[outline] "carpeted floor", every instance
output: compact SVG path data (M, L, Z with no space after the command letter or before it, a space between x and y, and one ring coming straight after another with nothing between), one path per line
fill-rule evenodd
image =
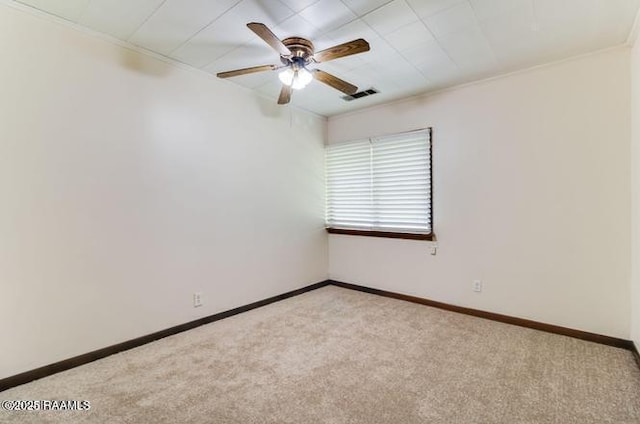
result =
M539 424L640 423L640 372L629 351L476 318L401 301L330 286L189 331L87 365L0 393L0 399L37 399L90 400L90 411L0 412L1 423L293 423L330 423Z

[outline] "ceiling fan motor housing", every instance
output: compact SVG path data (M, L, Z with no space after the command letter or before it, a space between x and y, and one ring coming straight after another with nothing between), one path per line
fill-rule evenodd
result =
M290 37L281 41L292 53L290 57L286 56L280 56L284 64L293 63L304 65L309 64L312 60L314 53L314 47L312 42L306 39L299 37Z

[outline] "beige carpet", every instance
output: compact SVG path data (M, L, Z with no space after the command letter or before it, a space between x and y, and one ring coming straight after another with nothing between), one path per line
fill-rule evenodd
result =
M405 302L334 287L327 287L186 332L59 374L0 393L0 399L41 399L90 400L90 411L0 412L1 423L345 423L446 423L565 424L640 423L640 372L628 351L485 320Z

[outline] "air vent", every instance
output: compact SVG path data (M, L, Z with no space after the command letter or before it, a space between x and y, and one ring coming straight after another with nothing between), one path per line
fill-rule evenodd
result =
M352 101L361 98L376 94L380 91L374 88L370 88L370 89L365 90L355 93L351 95L342 96L342 99L346 101Z

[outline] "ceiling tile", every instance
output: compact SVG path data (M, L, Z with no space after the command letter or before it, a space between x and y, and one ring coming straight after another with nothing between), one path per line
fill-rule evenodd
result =
M354 69L358 69L359 66L364 66L364 63L360 63L357 67L351 68L345 67L342 63L335 61L337 62L333 62L315 65L313 68L318 69L331 74L339 78L346 80L351 83L355 85L355 82L348 80L348 77Z
M465 30L438 40L443 49L454 62L463 70L476 72L477 71L484 72L488 69L498 70L499 66L491 47L481 30L480 27L475 26Z
M282 0L282 2L286 4L292 10L297 13L306 8L317 2L319 0Z
M280 0L243 0L229 11L243 19L245 24L252 22L259 22L263 23L272 29L278 24L294 14L292 9Z
M381 35L385 35L416 21L419 19L413 10L408 5L405 0L395 0L390 3L364 16L363 20L377 32Z
M333 69L334 72L339 73L343 73L347 72L364 65L368 63L365 58L364 54L362 55L356 55L345 57L325 63L321 63L314 67L325 70Z
M512 69L520 64L524 65L522 52L526 55L533 55L539 60L539 53L535 53L535 50L543 49L542 38L544 35L540 33L533 14L533 10L530 4L518 7L502 13L491 18L482 20L480 23L482 30L498 60L502 66L508 69ZM539 46L535 45L539 42Z
M338 44L361 38L368 40L380 37L367 23L360 19L356 19L336 29L325 34L328 37L332 40L332 44Z
M205 70L214 74L218 72L234 70L236 69L264 65L279 64L279 58L278 54L260 40L246 44L231 51L205 67Z
M362 20L357 19L349 23L318 38L313 40L317 52L355 39L362 38L369 42L372 50L378 44L377 40L380 40L379 36ZM342 71L349 70L363 65L372 52L371 51L340 58L330 62L331 66L335 66ZM322 63L323 67L324 70L325 63Z
M517 40L526 37L535 36L538 28L531 6L522 6L480 22L483 32L492 45L500 46L511 43L517 43Z
M499 48L494 46L494 51L502 69L506 72L546 63L560 58L564 52L557 52L557 47L554 47L551 39L548 41L543 41L535 37L519 38L516 42L507 44Z
M374 60L367 65L376 72L377 78L375 82L376 86L385 87L398 87L400 86L407 87L411 86L419 88L425 81L424 77L417 68L404 57L398 53L396 53L381 60Z
M519 7L492 18L481 21L482 28L503 70L514 70L550 62L605 47L626 38L626 31L622 33L622 37L615 42L615 36L598 33L601 23L589 22L589 15L594 14L594 4L584 10L574 13L567 9L558 8L558 15L549 16L550 9L540 12L535 12L531 5ZM618 17L615 25L607 26L616 32L623 18ZM598 21L606 22L606 13L598 14ZM580 13L588 15L579 17ZM586 6L587 2L582 3Z
M197 67L205 66L221 56L239 46L252 40L260 40L258 36L245 26L251 22L262 22L274 30L275 25L293 14L291 10L278 0L243 0L192 38L169 55L175 59ZM269 48L265 42L265 48Z
M459 67L440 49L434 47L432 50L433 52L429 60L418 62L415 66L429 83L429 85L434 84L441 85L444 83L455 83L461 76L463 74Z
M425 93L427 91L433 86L433 82L427 80L417 69L412 69L413 74L405 74L402 78L398 77L394 78L389 81L390 86L380 86L380 88L374 87L379 90L380 94L376 95L377 99L374 100L382 100L380 95L395 96L401 92L403 97L413 96ZM414 79L419 84L413 84L409 82Z
M282 87L282 85L277 78L275 78L256 88L258 89L255 90L271 98L277 99L278 96Z
M364 97L350 101L346 101L342 99L339 92L337 98L330 96L322 99L326 105L331 104L331 109L323 105L322 108L326 113L333 114L347 112L356 109L363 108L383 103L394 99L395 92L380 90L380 93L370 96ZM317 102L311 102L316 99L310 98L304 99L312 103L306 108L317 108Z
M332 62L344 68L352 69L362 65L374 54L373 50L379 47L382 41L375 31L362 20L357 19L325 35L332 41L327 45L323 45L322 49L330 48L336 45L352 41L359 38L365 39L370 45L370 51L341 58ZM319 46L316 51L321 50Z
M344 94L326 85L316 81L312 81L304 90L296 91L295 89L292 95L292 105L300 108L325 114L332 109L327 105L346 103L348 103L341 99Z
M594 7L597 3L590 0L581 0L577 2L574 0L567 0L560 2L556 1L538 0L533 0L533 12L536 17L538 23L545 28L552 30L562 26L569 27L568 30L571 31L586 17L595 12ZM590 7L581 8L579 4L591 3Z
M467 2L465 0L407 0L408 3L413 9L420 18L426 18L435 14L443 11L461 3Z
M383 55L370 55L367 59L366 65L371 67L380 72L384 72L395 69L403 63L406 63L406 60L401 54L394 50L390 50L387 54Z
M333 99L338 99L346 94L328 85L314 79L304 90L293 91L292 97L295 97L295 100L302 103L319 101L323 97Z
M323 35L313 37L311 41L313 42L314 46L316 52L329 48L337 44L338 44L335 40L331 38L326 34L321 34Z
M405 58L425 75L426 78L431 79L433 74L437 74L449 72L453 69L457 69L457 65L452 60L449 56L435 40L432 40L414 48L408 50L402 53Z
M295 36L306 38L314 42L315 37L319 36L320 32L321 31L301 16L297 14L287 19L274 28L273 31L276 35L282 39Z
M429 80L428 89L431 90L436 90L445 88L468 82L465 78L465 74L457 68L450 68L446 70L440 69L436 72L431 72L428 76Z
M238 44L246 43L253 37L257 37L250 29L235 16L231 14L226 14L170 54L172 58L199 68L208 64L227 53L238 47Z
M531 0L469 0L471 5L473 8L478 19L480 20L490 18L504 13L516 8L527 7L531 7Z
M165 0L139 0L135 1L127 0L91 0L85 12L80 19L79 23L87 26L93 29L113 36L120 39L124 40L128 39L163 2Z
M347 73L339 75L342 78L357 86L360 91L373 87L378 88L383 83L375 67L367 64L353 70Z
M391 78L396 87L404 91L409 90L416 94L425 91L429 81L420 70L407 62L399 62L398 67L392 71Z
M371 48L370 53L366 53L360 56L367 61L378 60L384 60L396 54L397 50L391 46L388 42L383 39L379 37L375 37L370 39L369 40Z
M321 0L300 12L301 16L308 21L322 32L327 32L339 27L355 19L356 15L343 3L339 0Z
M79 19L86 8L90 0L16 0L19 2L44 11L71 21L75 22Z
M132 36L129 41L135 44L165 55L177 48L198 32L239 2L238 0L167 0Z
M362 16L384 5L389 3L394 0L342 0L346 5L357 14L360 16Z
M422 21L418 21L405 26L385 36L386 41L398 51L405 51L423 44L434 39L433 35L426 27Z
M437 38L440 38L472 26L477 22L475 14L469 3L464 2L429 17L424 20L428 27Z
M554 2L547 0L533 0L534 13L541 30L554 32L560 37L569 37L574 38L591 36L595 39L610 43L621 43L625 41L629 33L629 26L632 25L640 2L636 0L615 0L616 7L611 7L611 0L565 0L561 2Z

